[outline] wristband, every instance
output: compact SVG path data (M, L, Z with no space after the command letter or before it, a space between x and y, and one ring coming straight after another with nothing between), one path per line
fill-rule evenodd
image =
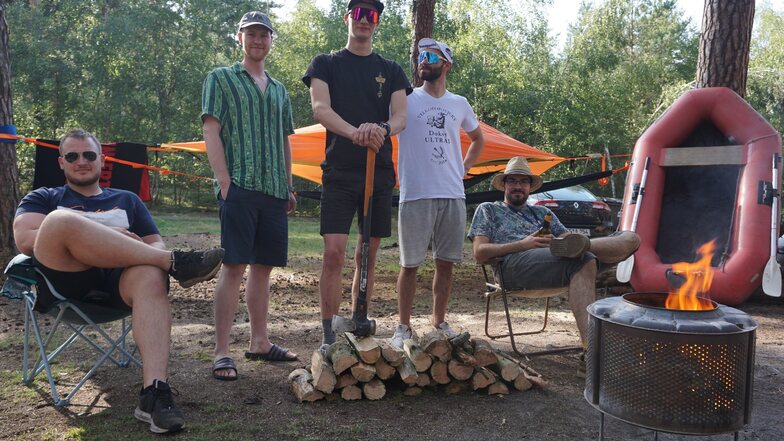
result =
M389 137L391 134L391 127L389 123L387 122L380 122L376 124L385 129L386 132L385 137Z

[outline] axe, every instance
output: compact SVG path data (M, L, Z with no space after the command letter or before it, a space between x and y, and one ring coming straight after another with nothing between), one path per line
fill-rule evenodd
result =
M351 320L334 314L332 320L332 329L335 334L351 332L360 337L374 335L376 330L376 321L367 319L367 291L369 250L370 246L372 197L374 184L374 177L376 153L368 148L364 194L361 252L359 286L358 296L354 302L354 309Z

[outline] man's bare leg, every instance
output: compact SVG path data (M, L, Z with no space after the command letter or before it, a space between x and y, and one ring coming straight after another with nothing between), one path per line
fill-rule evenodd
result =
M454 263L438 259L435 259L435 272L432 285L433 297L433 326L435 327L444 322L450 296L451 296L453 279L452 275Z
M257 265L255 264L250 266L249 276L246 285L246 299L251 327L251 335L249 347L249 351L255 353L266 353L270 351L272 345L269 339L268 330L268 316L270 293L270 278L273 267L266 265Z
M60 271L72 272L83 271L92 267L103 268L126 268L143 265L151 265L167 272L171 266L171 251L156 248L82 216L65 210L56 210L46 216L40 227L34 247L35 258L49 268Z
M224 263L214 291L214 306L215 338L214 361L230 356L229 339L239 301L239 290L247 264L228 264ZM233 369L223 369L215 372L215 376L232 377L236 375Z
M410 319L415 297L416 285L416 279L418 267L407 268L405 267L401 267L397 283L398 299L399 317L400 323L410 327Z
M150 386L155 379L166 381L168 376L167 370L170 348L171 321L170 306L166 290L167 275L160 269L154 266L143 265L126 268L121 275L119 286L122 300L132 308L132 329L134 340L139 349L141 355L144 387Z
M322 270L319 287L320 293L320 306L322 322L331 321L332 317L338 313L341 301L342 285L342 272L345 260L345 254L348 238L348 234L323 234L324 246L324 250L322 262ZM327 340L328 333L334 340L331 329L324 329L324 338ZM331 341L322 341L325 343L331 343Z
M575 318L583 347L587 347L588 324L589 316L586 307L595 301L595 285L597 270L597 265L595 260L591 259L576 273L572 277L569 284L569 304Z

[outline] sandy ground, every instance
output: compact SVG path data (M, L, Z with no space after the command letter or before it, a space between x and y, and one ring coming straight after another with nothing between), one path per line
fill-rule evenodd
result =
M321 337L318 292L319 259L294 258L288 269L274 271L270 315L272 341L300 353L300 361L285 363L254 362L243 359L249 335L248 319L244 301L240 305L233 336L233 355L238 364L240 379L234 382L218 382L210 376L212 345L212 281L187 290L174 286L171 294L174 318L170 380L180 393L176 400L187 416L187 430L176 437L185 439L366 440L573 440L598 439L600 414L583 399L584 382L576 374L578 362L575 353L532 358L527 363L547 378L549 387L497 397L471 392L448 396L438 389L427 390L418 397L406 397L395 387L380 401L345 402L338 399L300 405L291 395L286 377L293 369L306 366ZM53 408L46 383L40 380L31 388L20 384L22 317L19 303L1 299L0 314L0 439L148 439L147 427L131 417L142 378L138 368L102 367L64 411ZM784 440L781 412L784 407L784 303L779 299L756 299L740 307L758 321L752 421L739 433L742 440ZM451 324L476 336L484 336L483 282L480 269L468 261L457 268L449 318ZM397 249L383 250L371 314L378 320L378 336L391 336L396 320ZM578 343L577 331L565 300L556 301L546 333L522 339L533 347ZM429 327L431 264L420 269L417 303L414 308L415 328L424 331ZM78 372L93 355L85 345L63 358L56 369L61 389L79 379ZM608 417L605 427L605 440L653 439L653 433ZM541 317L542 305L536 301L514 300L521 326L534 326ZM169 245L195 248L217 243L216 236L197 234L166 238ZM664 434L659 439L731 440L731 433L698 438ZM343 313L349 315L348 305L351 268L345 268ZM492 315L493 329L501 330L501 314ZM511 348L504 340L493 343L503 351ZM629 288L616 285L609 293L621 293Z

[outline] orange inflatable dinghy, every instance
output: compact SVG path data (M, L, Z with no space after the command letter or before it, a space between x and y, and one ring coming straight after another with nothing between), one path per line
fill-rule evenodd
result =
M716 240L716 251L711 261L714 272L713 282L708 294L712 300L729 305L738 305L747 299L761 284L763 271L770 256L773 159L781 156L781 138L776 130L736 93L726 88L704 88L690 91L681 96L639 139L635 147L625 192L621 229L631 229L636 200L635 190L639 187L646 158L651 158L636 228L641 238L641 246L635 254L631 278L632 287L638 291L667 291L675 284L671 269L673 262L695 262L698 247L712 240Z

